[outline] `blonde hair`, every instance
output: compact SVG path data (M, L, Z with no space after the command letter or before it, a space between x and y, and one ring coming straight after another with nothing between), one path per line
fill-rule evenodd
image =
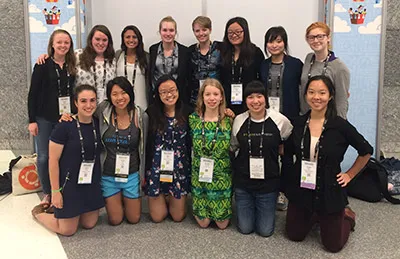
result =
M159 26L159 31L161 31L162 23L166 22L170 22L174 24L175 30L176 32L177 30L177 25L176 21L171 17L173 16L167 16L165 17L160 21Z
M325 23L319 22L315 22L313 23L307 27L306 31L306 35L304 36L308 36L311 30L319 28L319 29L323 30L326 35L327 33L327 36L330 36L330 32L331 32L330 28Z
M212 29L212 23L209 17L203 16L198 16L193 20L192 25L192 30L194 29L194 25L197 24L198 24L203 27L207 29Z
M204 99L203 94L204 96L205 89L207 86L211 86L215 87L220 90L222 99L219 105L219 112L220 118L222 121L225 116L226 103L224 90L220 82L216 79L211 78L207 78L201 86L198 94L196 106L196 112L201 116L203 116L206 108L204 103Z

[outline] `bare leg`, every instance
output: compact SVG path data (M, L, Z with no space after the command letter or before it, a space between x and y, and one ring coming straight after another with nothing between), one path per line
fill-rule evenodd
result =
M118 225L122 222L124 214L122 201L122 197L121 193L118 193L114 195L105 199L106 205L106 209L108 216L108 220L110 225Z
M59 219L55 218L54 214L41 213L36 215L36 219L44 226L48 229L56 233L66 236L70 236L76 233L78 227L80 215L72 218L64 219Z
M141 213L141 198L133 199L124 197L123 199L125 210L125 215L129 223L134 224L138 223L140 221Z
M175 222L180 222L185 218L186 214L186 195L182 195L180 199L176 199L176 198L170 195L169 202L169 212Z
M148 197L150 215L153 222L157 223L161 222L165 219L168 214L167 205L165 197L163 194L158 195L160 196L154 197Z

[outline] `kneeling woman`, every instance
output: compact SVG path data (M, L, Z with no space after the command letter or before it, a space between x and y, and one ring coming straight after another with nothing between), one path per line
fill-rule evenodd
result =
M345 188L349 183L367 163L373 151L371 146L350 123L337 115L335 100L335 89L331 80L325 76L313 76L306 85L304 96L312 110L302 116L293 120L293 131L285 146L285 155L291 156L296 155L296 160L293 169L290 173L285 174L286 182L286 192L289 202L286 221L286 229L289 239L296 241L303 241L315 222L319 220L321 239L324 246L330 252L339 252L347 242L350 232L355 226L355 213L346 206L348 202ZM340 164L349 145L355 148L358 152L358 156L350 169L346 172L342 172Z
M49 166L52 197L52 203L55 208L55 214L46 214L41 205L36 206L32 211L33 216L41 223L50 230L63 235L69 236L74 234L77 230L79 223L84 228L92 228L96 225L99 214L99 209L105 205L101 193L100 181L101 173L100 159L101 141L98 120L93 118L92 116L96 108L96 89L88 85L82 85L75 88L75 104L78 110L77 116L72 120L58 124L52 133L50 138L49 151Z
M251 81L244 90L244 96L248 110L235 118L232 131L231 144L231 148L232 156L236 156L233 160L232 168L234 172L233 183L235 187L235 196L237 216L238 222L237 226L239 231L244 234L249 234L255 231L260 235L266 237L270 236L274 233L276 200L279 191L280 181L280 174L278 161L280 148L282 141L288 138L292 130L292 126L289 120L282 114L269 107L266 89L261 81Z

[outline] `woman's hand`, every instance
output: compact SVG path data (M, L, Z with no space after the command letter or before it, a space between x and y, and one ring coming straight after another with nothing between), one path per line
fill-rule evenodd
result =
M233 119L235 116L235 114L231 109L227 108L225 110L225 114L228 118L229 117Z
M59 120L59 122L66 121L72 121L72 115L68 113L64 113Z
M28 129L31 135L33 136L37 136L38 134L38 126L36 122L32 122L34 123L29 123Z
M36 62L36 63L40 65L44 64L46 59L49 58L48 54L41 54L38 58Z
M62 195L60 191L58 191L53 193L52 194L52 200L51 198L52 204L53 204L55 208L60 209L64 208L63 207L63 199Z
M351 180L351 177L346 173L339 173L337 176L337 181L341 186L342 187L346 187Z

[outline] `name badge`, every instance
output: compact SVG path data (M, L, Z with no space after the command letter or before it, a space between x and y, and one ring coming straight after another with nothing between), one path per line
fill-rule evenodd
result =
M98 103L101 103L105 98L105 89L103 88L97 88L97 99Z
M280 112L280 98L278 97L268 97L269 104L270 108L271 108L276 111L279 112Z
M204 78L203 80L199 80L199 86L201 87L203 84L205 80Z
M317 166L317 162L314 162L303 160L301 162L301 178L300 187L309 189L314 190L315 190L316 186Z
M127 178L129 174L130 158L130 154L118 153L116 154L115 173L116 175L123 178Z
M94 161L83 161L81 164L78 179L78 184L91 184L92 180L93 171L94 165Z
M173 172L171 171L160 171L160 181L163 182L172 183L173 181Z
M170 171L172 172L174 168L174 151L170 150L162 150L161 153L161 159L160 170L165 171Z
M61 115L66 113L70 114L71 112L70 97L68 96L64 96L66 97L60 97L58 98L59 108L59 114Z
M240 84L231 84L231 104L242 104L243 88L243 86L240 82Z
M199 178L199 182L202 182L211 183L212 181L213 176L214 160L209 158L201 157L200 161Z
M264 179L264 158L260 157L250 157L249 165L250 169L250 179Z

